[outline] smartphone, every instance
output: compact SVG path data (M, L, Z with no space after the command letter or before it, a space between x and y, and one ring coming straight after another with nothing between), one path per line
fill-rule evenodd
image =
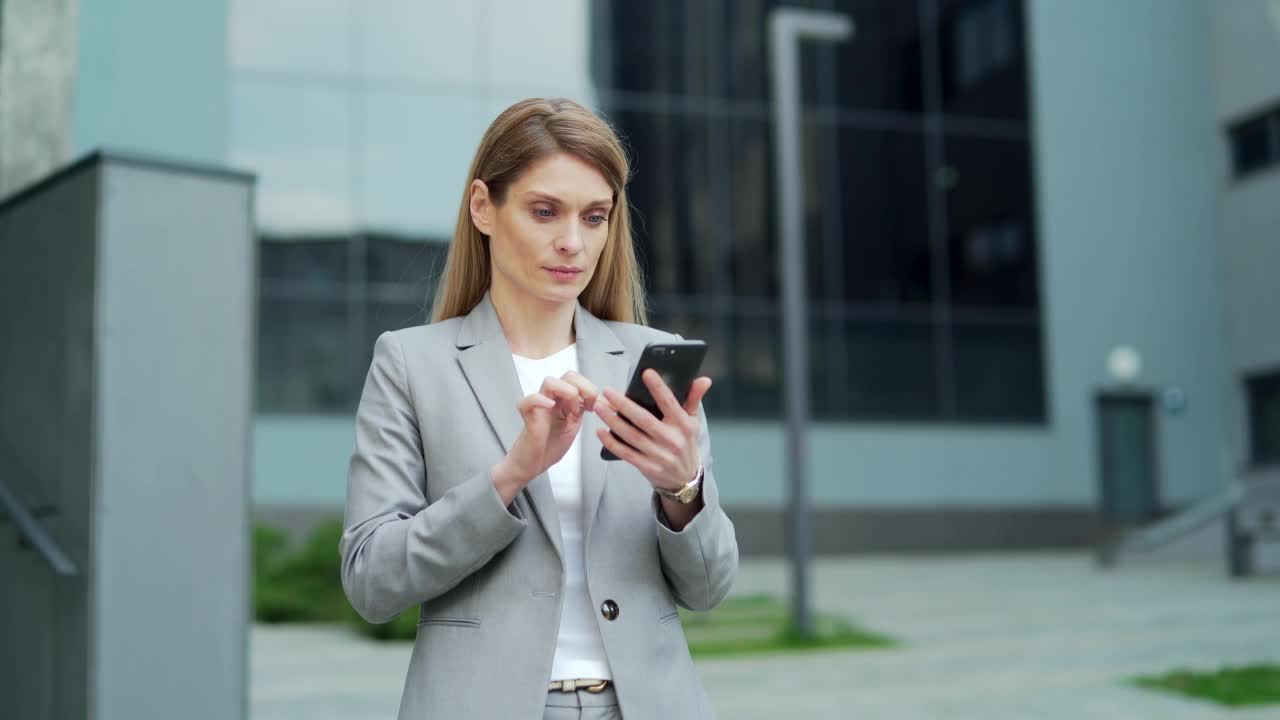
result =
M648 369L654 369L668 386L678 401L683 405L694 381L699 375L700 368L707 351L707 344L700 340L685 340L645 345L624 395L660 419L664 416L643 380L642 374ZM620 459L606 447L601 447L601 456L605 461Z

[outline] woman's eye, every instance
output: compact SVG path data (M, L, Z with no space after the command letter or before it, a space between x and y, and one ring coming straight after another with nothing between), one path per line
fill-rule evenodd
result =
M598 225L604 223L607 219L607 217L602 215L594 214L587 217L588 222L593 225Z
M535 208L534 213L537 217L544 218L551 218L553 215L553 211L547 208Z

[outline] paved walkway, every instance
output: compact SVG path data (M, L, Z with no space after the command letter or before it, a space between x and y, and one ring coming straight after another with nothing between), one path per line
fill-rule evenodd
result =
M1128 676L1183 667L1212 669L1228 663L1280 661L1280 576L1231 581L1213 563L1151 560L1127 563L1116 571L1099 571L1083 553L916 557L861 557L820 560L813 569L815 602L820 609L842 613L867 627L904 640L905 648L699 662L699 670L722 720L781 717L928 720L1072 719L1257 720L1280 718L1280 707L1234 710L1131 687L1121 681ZM251 632L252 720L394 718L409 653L408 645L367 642L341 627L255 626ZM734 593L785 593L787 568L779 561L752 560L743 564Z

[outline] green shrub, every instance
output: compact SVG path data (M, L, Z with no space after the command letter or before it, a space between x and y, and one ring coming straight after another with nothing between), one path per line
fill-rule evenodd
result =
M351 607L341 586L341 559L338 551L343 523L336 519L315 527L301 546L292 550L287 549L286 535L278 529L262 524L255 525L253 536L254 611L257 621L269 623L306 622L350 622L364 635L377 639L411 640L415 637L418 611L415 606L388 623L375 625L365 622Z
M302 547L287 552L283 533L269 526L257 525L254 531L254 597L255 617L262 622L302 622L341 621L346 619L351 611L341 587L338 542L342 532L341 521L329 521L315 528Z
M419 617L419 609L415 606L401 613L389 622L375 625L364 621L352 611L353 621L358 631L365 636L378 640L391 641L410 641L415 639Z

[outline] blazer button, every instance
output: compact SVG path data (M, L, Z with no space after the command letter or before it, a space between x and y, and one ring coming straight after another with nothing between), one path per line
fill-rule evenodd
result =
M607 620L612 621L616 619L620 613L620 609L617 603L613 599L608 599L602 603L601 610L603 617Z

